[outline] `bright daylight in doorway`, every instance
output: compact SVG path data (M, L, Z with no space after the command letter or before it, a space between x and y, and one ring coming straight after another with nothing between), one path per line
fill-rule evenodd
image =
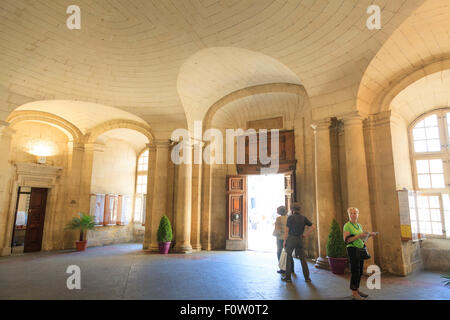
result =
M272 236L275 220L277 216L276 209L277 207L285 204L284 185L284 174L273 174L269 175L248 175L248 250L262 251L267 252L276 252L276 244L275 237Z

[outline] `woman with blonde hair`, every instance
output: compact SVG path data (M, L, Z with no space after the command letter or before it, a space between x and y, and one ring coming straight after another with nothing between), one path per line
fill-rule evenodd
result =
M350 207L347 211L350 220L343 226L343 234L344 240L347 246L347 251L349 259L350 259L351 273L350 289L352 290L352 299L357 300L362 300L368 297L368 294L364 293L359 290L360 281L364 268L364 260L363 253L365 246L363 239L367 240L371 236L375 236L377 232L364 232L361 225L358 222L359 212L358 208Z

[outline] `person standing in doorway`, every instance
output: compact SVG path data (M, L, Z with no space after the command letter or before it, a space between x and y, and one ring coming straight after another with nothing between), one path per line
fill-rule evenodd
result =
M277 209L277 214L280 215L276 218L274 231L273 234L276 238L277 250L277 254L278 262L279 262L281 254L283 247L285 230L288 217L287 215L287 211L285 206L279 206ZM285 270L278 270L277 273L281 273L281 274L285 273Z
M369 295L359 290L360 281L364 268L364 260L359 253L364 247L364 242L362 239L370 236L374 236L378 233L372 232L364 232L362 226L358 222L359 212L358 208L350 207L347 211L350 220L343 226L343 234L344 240L347 246L347 251L350 262L351 272L350 288L352 292L352 299L357 300L361 300L367 298Z
M309 236L309 235L316 227L304 216L300 214L301 208L298 202L293 204L292 209L293 214L288 217L286 227L283 245L286 249L287 256L286 273L282 280L288 282L292 282L291 278L291 274L293 271L293 260L292 253L295 248L299 256L301 262L304 278L306 282L311 282L309 271L304 252L303 243L303 239ZM304 233L305 226L310 226L305 234Z

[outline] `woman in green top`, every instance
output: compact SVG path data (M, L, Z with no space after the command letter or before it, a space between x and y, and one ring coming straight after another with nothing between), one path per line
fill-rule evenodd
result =
M351 275L350 288L352 291L352 298L358 300L369 297L368 295L360 291L359 288L360 280L363 273L364 261L358 253L358 248L364 248L364 243L362 239L369 235L373 236L377 234L373 232L372 233L364 232L361 225L357 222L359 214L359 209L351 207L347 210L349 217L349 221L343 226L343 236L347 246L347 250L350 261L351 269Z

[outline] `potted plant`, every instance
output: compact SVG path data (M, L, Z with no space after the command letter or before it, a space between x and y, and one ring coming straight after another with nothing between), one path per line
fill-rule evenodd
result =
M163 254L167 254L169 250L173 235L171 225L169 220L167 216L164 215L161 219L157 233L157 240L159 244L159 253Z
M345 269L348 263L346 246L344 241L342 232L336 220L333 219L327 241L326 246L326 250L327 256L331 269L334 274L344 274Z
M75 230L79 230L80 234L79 241L76 241L76 245L77 251L85 251L87 244L87 240L84 240L85 231L94 229L94 219L91 215L86 215L80 211L79 216L81 217L75 217L67 224L66 229Z
M450 289L450 271L449 273L441 275L441 276L444 280L443 279L444 286Z

